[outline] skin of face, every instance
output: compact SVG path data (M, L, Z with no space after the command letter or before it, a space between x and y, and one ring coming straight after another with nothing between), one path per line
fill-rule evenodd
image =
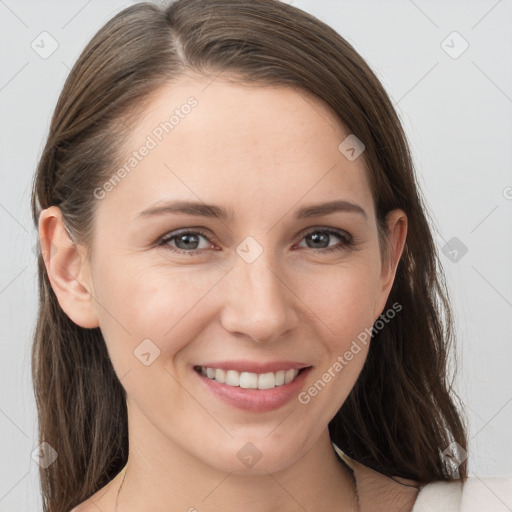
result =
M387 215L391 260L381 261L373 200L363 157L349 161L337 147L349 134L331 110L318 98L290 87L244 85L226 80L188 77L157 90L125 143L126 161L151 138L156 143L128 174L95 203L94 252L90 266L85 259L86 248L74 246L63 226L59 208L51 207L43 211L38 225L50 281L63 310L77 324L87 328L100 327L115 370L127 393L130 451L119 510L155 509L166 499L200 510L230 509L274 510L277 503L292 510L299 503L313 507L334 499L351 487L347 476L333 454L326 426L349 394L360 373L370 345L359 344L361 349L306 405L295 397L277 410L262 412L241 410L220 400L202 385L192 366L221 360L296 361L312 366L301 392L311 387L383 312L406 237L407 221L404 211L394 210ZM221 219L181 214L139 215L143 210L177 200L214 204L233 214L232 218ZM340 199L360 206L367 215L348 210L297 220L294 213L301 208ZM192 97L198 102L167 134L155 130ZM344 239L334 234L324 236L324 245L313 244L310 234L337 229L355 241L353 246L344 245ZM200 235L186 246L177 239L158 245L164 235L195 233ZM147 366L135 355L144 339L153 360L157 346L158 356ZM261 458L249 468L238 455L244 446ZM245 260L239 247L248 249L254 261Z

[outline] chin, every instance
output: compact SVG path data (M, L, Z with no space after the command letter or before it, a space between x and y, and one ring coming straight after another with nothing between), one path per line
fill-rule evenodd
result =
M282 441L269 439L266 431L259 439L252 435L252 441L244 441L239 438L233 439L228 443L218 444L218 450L212 447L207 456L207 460L204 460L205 456L204 451L201 455L205 463L223 472L234 472L239 475L248 475L274 473L286 469L298 459L300 455L297 451L297 442L290 439L288 445L283 445Z

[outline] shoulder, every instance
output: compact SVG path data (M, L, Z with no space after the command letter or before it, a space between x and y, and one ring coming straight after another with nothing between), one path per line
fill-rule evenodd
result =
M90 498L84 501L69 511L70 512L97 512L101 509L99 509L97 504Z
M98 512L101 510L113 510L112 505L114 503L110 503L111 508L107 508L103 500L97 499L93 496L92 496L81 503L68 512Z
M443 481L433 482L423 486L420 490L412 512L426 512L430 510L439 510L439 512L447 512L451 511L456 512L460 511L460 505L463 489L463 485L461 481L453 481L449 482Z
M89 499L87 499L69 511L70 512L92 512L94 506L93 502ZM96 510L98 510L97 507Z
M512 505L512 477L494 478L490 477L482 478L474 476L468 478L464 483L460 481L446 482L433 482L423 487L418 496L412 512L426 512L432 510L443 512L479 512L483 510L487 512L509 512Z
M510 512L512 508L512 477L491 478L469 477L464 483L460 480L448 482L444 481L433 482L426 485L420 485L416 482L397 478L392 479L365 466L352 459L345 454L333 443L335 450L353 471L358 491L361 509L370 512L385 510L389 512L480 512Z
M119 479L122 472L119 472L109 483L85 500L69 511L70 512L98 512L104 510L114 510L116 497L119 484Z
M413 507L419 491L419 485L417 482L396 477L391 478L376 471L362 464L347 456L344 452L339 449L335 443L332 443L335 450L338 454L352 470L355 478L359 502L360 509L366 512L380 512L385 509L388 512L412 512Z
M412 512L414 504L419 492L419 484L413 481L397 478L393 479L357 462L351 461L352 467L354 472L359 500L360 509L370 512L380 512L385 509L388 512Z

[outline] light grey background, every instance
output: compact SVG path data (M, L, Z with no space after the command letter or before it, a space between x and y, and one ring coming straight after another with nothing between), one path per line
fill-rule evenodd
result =
M458 352L461 361L457 389L466 406L470 424L469 468L472 476L512 476L512 321L512 170L512 57L512 1L458 1L396 0L390 1L294 0L293 4L310 12L335 28L359 51L378 75L394 101L408 134L422 187L438 229L436 238L440 252L447 242L459 253L442 254L457 318ZM1 73L0 78L1 145L0 232L3 247L0 269L1 332L0 385L0 511L41 510L37 465L30 457L37 444L36 414L30 375L30 351L37 304L36 261L33 248L37 235L30 218L29 203L32 179L56 101L68 72L86 43L102 25L118 11L135 2L90 0L40 1L0 0ZM55 53L44 59L30 47L33 41L42 46L40 33L46 31L59 43ZM451 238L455 237L468 248L463 255ZM460 55L466 40L470 47Z

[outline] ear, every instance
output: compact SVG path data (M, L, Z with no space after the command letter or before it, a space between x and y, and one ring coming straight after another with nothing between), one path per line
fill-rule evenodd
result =
M396 209L389 212L386 216L388 244L388 248L385 253L386 257L382 261L380 281L374 316L376 320L384 308L394 281L397 267L404 249L407 235L407 217L404 211L400 209Z
M92 328L100 326L94 309L92 289L92 284L87 282L84 259L77 246L72 239L65 226L60 209L55 205L42 211L39 218L39 235L41 250L50 283L60 305L63 310L70 319L79 326L86 328Z

